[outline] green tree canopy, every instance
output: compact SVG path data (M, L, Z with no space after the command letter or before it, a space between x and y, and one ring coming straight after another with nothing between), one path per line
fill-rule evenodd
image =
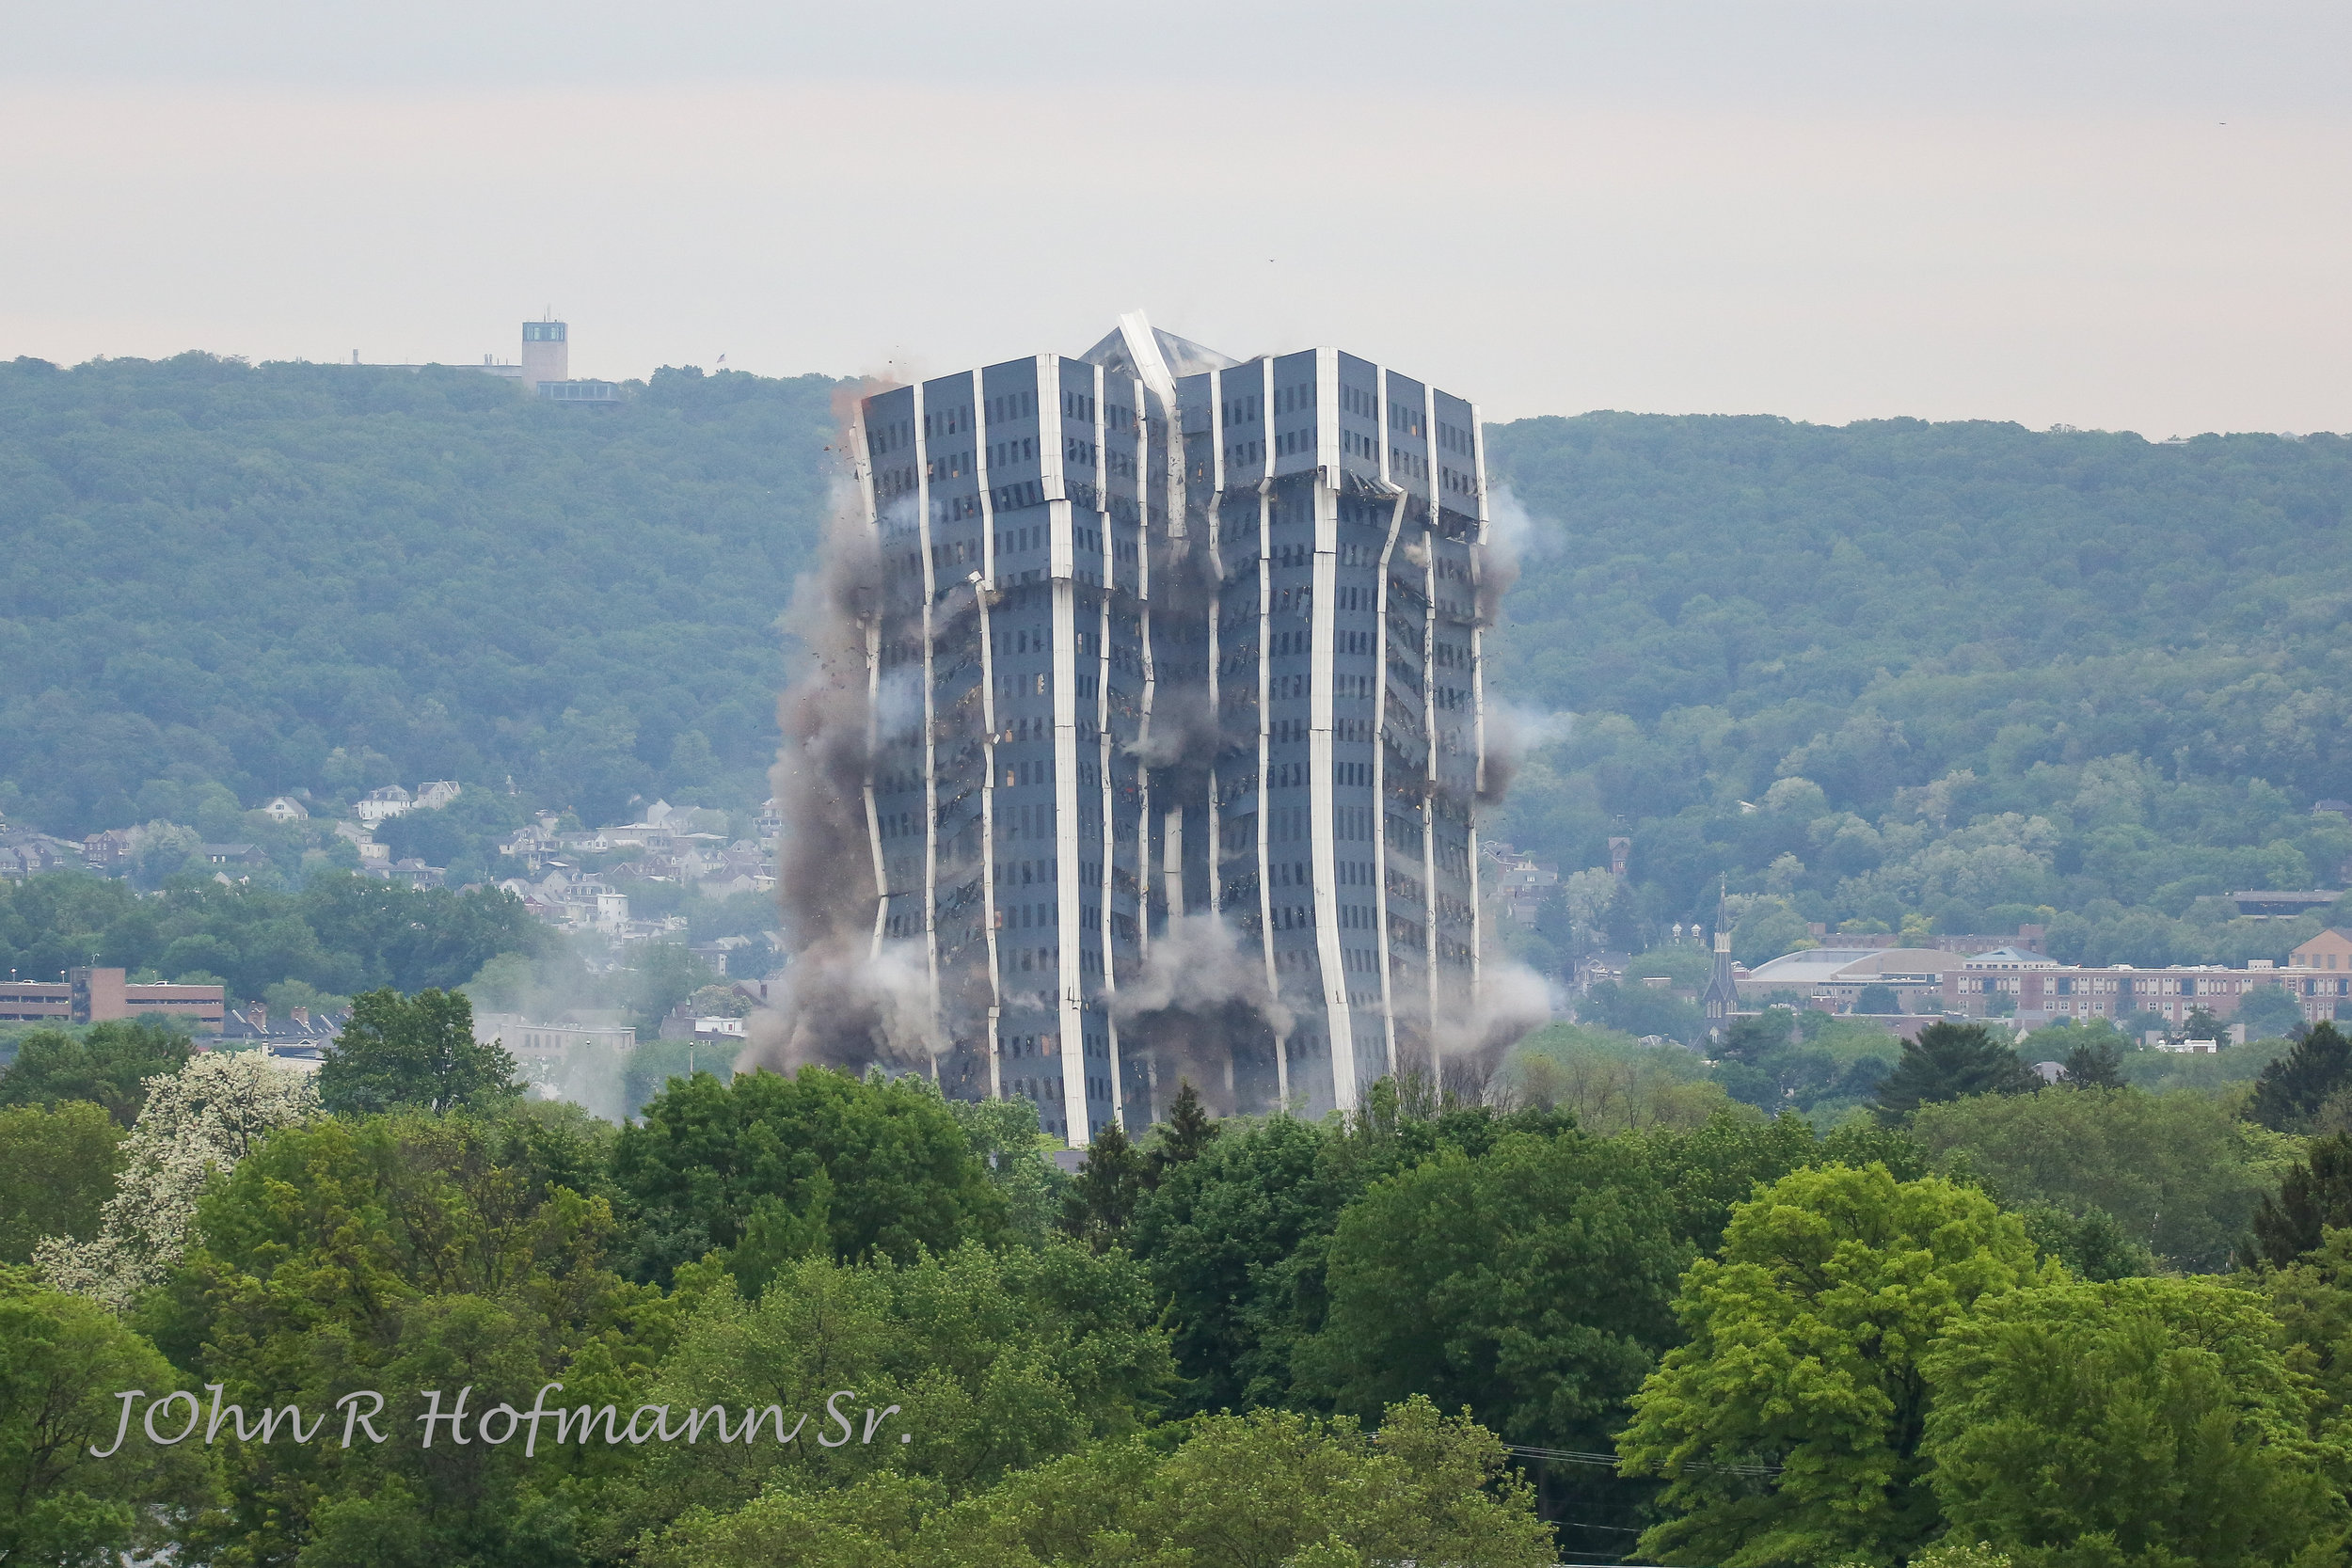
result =
M500 1042L476 1040L470 1001L463 992L427 990L406 998L386 988L355 997L351 1015L321 1064L318 1085L322 1103L329 1112L365 1114L417 1107L441 1111L461 1106L488 1107L516 1093L516 1062Z
M2125 1086L2120 1054L2112 1041L2101 1038L2078 1042L2071 1048L2063 1062L2064 1082L2071 1087L2117 1089Z
M79 1100L98 1104L125 1131L135 1123L147 1096L146 1079L176 1071L188 1060L192 1045L188 1035L159 1019L96 1023L77 1036L59 1029L35 1028L20 1038L16 1058L0 1072L0 1106L54 1105Z
M1967 1168L2011 1204L2051 1203L2075 1216L2101 1210L2113 1217L2125 1235L2152 1248L2177 1269L2225 1270L2262 1198L2286 1175L2293 1152L2287 1140L2240 1121L2212 1098L2185 1090L2152 1095L2130 1089L2090 1089L2019 1096L1982 1095L1921 1107L1912 1120L1912 1135L1921 1148L1947 1164L1964 1156Z
M1906 1043L1893 1071L1877 1087L1877 1106L1882 1118L1896 1121L1927 1104L1983 1094L2016 1095L2038 1089L2041 1081L2011 1047L1996 1040L1988 1026L1941 1022L1922 1026L1915 1039Z
M2234 1022L2244 1025L2246 1041L2284 1037L2305 1022L2301 1003L2282 985L2258 986L2243 998L2234 1016Z
M100 1105L71 1100L50 1110L25 1105L0 1111L0 1265L29 1262L34 1243L45 1236L68 1236L86 1241L98 1229L101 1208L112 1194L122 1164L121 1130Z
M249 1413L292 1402L314 1416L354 1387L379 1390L387 1401L380 1430L416 1433L425 1389L472 1386L475 1411L505 1402L527 1409L543 1382L563 1381L567 1400L633 1404L673 1333L677 1310L656 1291L624 1282L611 1265L617 1227L600 1185L601 1141L584 1121L518 1106L492 1118L427 1113L323 1121L274 1132L202 1197L195 1246L141 1317L172 1357ZM515 1446L274 1444L240 1441L226 1428L215 1449L230 1495L226 1510L191 1532L192 1549L420 1568L457 1559L513 1567L573 1559L579 1512L564 1492L627 1463L600 1452L541 1451L527 1465Z
M645 1108L642 1120L621 1131L613 1171L639 1221L637 1269L642 1276L665 1280L676 1265L742 1242L755 1203L771 1198L771 1212L807 1216L823 1197L825 1247L834 1258L855 1259L876 1255L910 1260L921 1247L942 1252L968 1240L993 1242L1008 1225L1007 1197L993 1185L963 1128L936 1089L914 1078L864 1080L811 1067L792 1076L750 1072L723 1085L707 1073L675 1081Z
M2097 1285L2070 1279L1984 1300L1951 1324L1920 1362L1932 1394L1925 1429L1934 1491L1956 1535L1998 1546L2024 1568L2109 1562L2149 1568L2184 1563L2239 1568L2300 1561L2307 1546L2335 1547L2351 1519L2335 1483L2352 1460L2340 1436L2318 1437L2312 1389L2293 1374L2274 1344L2278 1327L2259 1295L2213 1281L2148 1277Z
M1198 1090L1188 1078L1182 1079L1166 1120L1156 1125L1147 1152L1154 1186L1169 1167L1200 1157L1218 1134L1219 1126L1207 1111Z
M2268 1065L2256 1081L2249 1114L2264 1125L2283 1132L2303 1132L2328 1098L2352 1083L2352 1043L2331 1022L2324 1022L2313 1026L2288 1053Z
M150 1344L93 1303L42 1288L26 1268L0 1266L0 1562L95 1568L125 1554L165 1551L182 1534L195 1511L214 1499L214 1486L202 1454L193 1449L147 1444L140 1433L115 1445L126 1410L120 1393L141 1391L129 1406L134 1426L144 1418L151 1402L187 1386ZM192 1394L158 1416L158 1431L175 1432Z
M1137 1432L1167 1400L1174 1376L1148 1280L1130 1259L1057 1238L1040 1247L993 1250L969 1243L897 1266L885 1259L849 1264L816 1256L793 1262L754 1304L692 1264L681 1272L697 1302L647 1399L678 1408L777 1403L793 1412L821 1411L834 1390L855 1388L858 1410L901 1407L888 1433L909 1442L675 1447L652 1449L615 1499L613 1520L602 1528L613 1545L690 1511L739 1509L770 1488L839 1490L880 1469L925 1476L957 1497L994 1485L1009 1472Z
M1882 983L1873 983L1863 986L1857 993L1852 1007L1853 1012L1862 1014L1889 1015L1899 1014L1903 1010L1899 995L1893 988Z
M1371 1187L1342 1212L1325 1263L1327 1316L1299 1357L1308 1384L1328 1392L1340 1408L1368 1418L1414 1393L1425 1394L1449 1408L1464 1408L1513 1441L1569 1449L1599 1447L1665 1342L1675 1282L1693 1254L1677 1239L1672 1200L1636 1148L1573 1135L1549 1138L1515 1132L1475 1158L1454 1148Z
M1698 1260L1684 1277L1674 1310L1690 1341L1671 1351L1634 1399L1635 1417L1617 1443L1625 1472L1667 1478L1659 1506L1670 1517L1643 1535L1640 1551L1737 1568L1772 1568L1905 1556L1933 1535L1939 1519L1919 1445L1929 1395L1919 1359L1951 1323L1985 1296L2012 1290L2035 1276L2034 1249L2021 1224L1982 1194L1934 1177L1899 1182L1883 1167L1832 1166L1793 1172L1734 1211L1720 1257Z
M1343 1210L1377 1179L1409 1168L1448 1147L1480 1155L1509 1131L1552 1135L1573 1126L1572 1118L1532 1107L1505 1115L1483 1105L1410 1105L1391 1080L1375 1084L1364 1113L1345 1130L1279 1115L1242 1129L1227 1128L1194 1159L1173 1164L1137 1207L1129 1230L1129 1243L1172 1307L1178 1358L1195 1410L1241 1409L1287 1401L1293 1386L1292 1352L1322 1322L1325 1252Z
M1825 1134L1793 1112L1767 1120L1742 1110L1720 1112L1695 1130L1653 1128L1632 1138L1668 1187L1677 1210L1677 1233L1703 1257L1717 1252L1735 1207L1794 1170L1827 1164L1884 1165L1901 1181L1930 1174L1930 1160L1902 1129L1884 1128L1864 1118L1849 1119Z
M2261 1269L2250 1281L2263 1293L2280 1328L2279 1339L2295 1370L2312 1378L2327 1417L2340 1420L2352 1407L2352 1228L2329 1228L2316 1248L2281 1266Z
M957 1499L929 1478L883 1471L840 1492L773 1486L739 1511L696 1511L647 1544L647 1568L909 1568L947 1561L980 1568L1117 1568L1135 1563L1185 1563L1197 1568L1352 1568L1382 1562L1473 1563L1483 1568L1546 1568L1557 1556L1526 1486L1511 1477L1495 1435L1418 1400L1388 1411L1376 1435L1346 1418L1327 1421L1287 1411L1202 1418L1163 1441L1107 1442L1009 1476L988 1492Z
M2352 1227L2352 1136L2336 1134L2312 1141L2305 1160L2284 1164L2276 1193L2263 1195L2249 1219L2255 1259L2281 1269L2320 1249L2329 1231Z
M1096 1132L1065 1198L1061 1229L1100 1251L1120 1242L1136 1203L1154 1180L1153 1166L1134 1145L1115 1119Z

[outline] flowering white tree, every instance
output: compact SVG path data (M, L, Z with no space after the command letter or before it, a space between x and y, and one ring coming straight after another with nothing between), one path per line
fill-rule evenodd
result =
M207 1173L232 1169L270 1131L308 1120L320 1113L315 1084L307 1073L274 1066L264 1051L199 1053L176 1072L148 1078L148 1099L124 1146L126 1163L113 1196L102 1210L100 1233L87 1242L58 1236L37 1243L33 1260L56 1288L86 1296L120 1312L142 1291L159 1282L183 1251Z

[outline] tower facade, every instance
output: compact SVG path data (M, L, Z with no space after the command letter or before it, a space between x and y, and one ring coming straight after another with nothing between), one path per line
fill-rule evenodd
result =
M527 389L535 392L541 383L568 381L567 323L551 320L523 323L520 356L521 378Z
M876 883L875 952L918 968L934 999L949 1091L1032 1098L1046 1127L1078 1144L1113 1117L1139 1131L1186 1074L1232 1109L1351 1109L1378 1076L1431 1064L1473 1004L1480 959L1474 806L1485 779L1481 660L1487 518L1479 420L1471 404L1332 348L1236 361L1129 318L1084 356L1035 356L864 399L852 449L882 570L868 636L873 725L868 813Z

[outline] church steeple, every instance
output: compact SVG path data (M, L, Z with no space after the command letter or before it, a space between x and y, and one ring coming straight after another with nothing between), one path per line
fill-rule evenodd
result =
M1702 999L1710 1032L1719 1036L1727 1028L1730 1016L1737 1010L1739 1000L1733 977L1733 963L1727 909L1727 879L1719 879L1719 903L1713 936L1713 966L1711 977Z

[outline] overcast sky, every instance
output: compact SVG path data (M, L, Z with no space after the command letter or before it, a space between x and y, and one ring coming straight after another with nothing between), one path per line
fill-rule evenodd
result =
M539 3L535 0L0 4L0 356L160 356L193 347L258 358L477 361L516 356L519 322L550 308L572 324L574 374L633 377L667 362L782 372L929 372L1093 342L1125 309L1235 355L1336 343L1435 380L1500 418L1592 409L1773 413L1820 421L1905 414L2141 430L2351 430L2352 5L2289 3L1731 3L1114 4Z

